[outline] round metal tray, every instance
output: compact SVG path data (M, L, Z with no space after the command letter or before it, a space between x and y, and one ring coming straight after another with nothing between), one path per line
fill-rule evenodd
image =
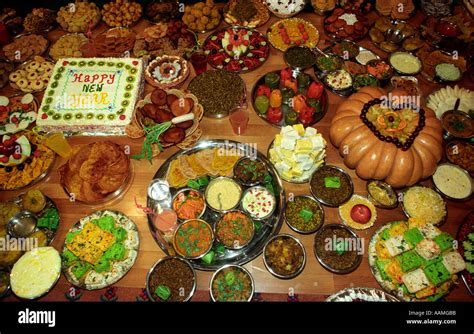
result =
M224 253L220 254L216 254L216 258L212 264L207 264L200 260L190 260L194 268L200 270L213 271L218 269L224 265L232 264L237 265L242 265L254 259L261 254L268 239L279 232L283 222L283 217L285 202L285 193L283 187L282 182L273 166L267 158L261 153L257 151L257 158L261 160L266 166L273 179L273 186L275 191L276 203L275 213L263 222L261 231L255 235L251 242L244 248L237 250L226 249ZM153 179L160 178L165 179L171 162L172 161L182 155L195 153L201 150L222 147L230 144L240 154L249 156L248 152L252 152L256 149L246 144L228 140L209 140L198 142L196 146L176 153L165 161L154 175ZM151 234L157 243L163 250L168 255L174 254L174 250L171 245L166 242L163 236L153 223L152 215L148 215L148 223ZM221 215L207 208L205 213L201 219L205 220L213 225ZM155 207L154 202L151 198L147 196L147 207L151 208ZM179 189L171 187L170 190L173 196Z
M217 65L211 63L208 56L207 62L210 66L217 69L226 70L236 73L246 73L251 72L259 68L269 59L270 55L270 48L268 40L266 36L257 30L249 28L242 26L233 26L217 30L212 33L206 38L202 44L203 51L213 52L208 49L205 49L206 45L210 42L212 38L223 31L226 31L231 29L236 30L245 30L250 31L254 34L258 34L262 36L266 42L266 46L268 49L268 53L264 61L254 68L245 70L239 70L235 71L221 67ZM241 58L236 55L233 59L241 60ZM246 54L252 52L250 48ZM225 51L219 53L223 53L226 54ZM242 57L246 57L246 55L242 55ZM219 43L223 40L220 40ZM248 44L251 46L253 45Z
M282 120L277 124L269 122L265 116L258 113L254 104L256 96L255 97L256 91L259 85L264 84L264 79L267 74L274 72L279 74L282 71L280 70L269 72L260 77L255 83L252 89L251 96L251 100L253 109L258 116L267 123L275 127L280 128L285 126L286 124L283 116ZM322 105L321 112L316 115L313 119L313 122L308 126L313 126L324 118L328 110L329 100L326 90L323 90L321 98ZM297 70L293 70L293 76L295 79L298 74L303 73L310 76L310 84L313 82L317 82L312 76L307 73L301 72ZM281 108L284 115L292 107L282 104ZM304 89L305 95L307 90L308 89Z
M396 298L389 294L381 290L373 288L359 287L355 287L353 288L347 288L339 291L330 296L326 300L326 302L352 302L356 301L377 302L399 302Z

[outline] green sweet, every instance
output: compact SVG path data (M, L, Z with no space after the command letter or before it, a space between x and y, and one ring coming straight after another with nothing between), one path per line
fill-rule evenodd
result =
M205 263L207 264L211 264L214 260L215 256L215 252L211 250L207 254L203 256L201 260Z
M113 228L111 232L115 237L116 241L122 241L126 238L127 234L127 232L124 228L120 227L115 227L117 228Z
M115 220L113 217L109 216L103 216L98 219L98 226L102 229L111 232L115 225Z
M268 97L264 95L259 95L255 100L255 105L256 111L260 114L266 114L268 110L269 106L269 99Z
M390 239L391 235L390 237L390 229L388 228L386 228L381 234L380 238L383 240L386 240Z
M103 256L99 259L99 260L94 266L94 270L99 273L107 271L110 269L110 264L109 259L108 259Z
M67 233L65 239L66 243L70 243L76 235L77 235L82 231L78 230L80 231L71 232Z
M453 246L453 238L450 234L443 232L434 238L433 240L440 248L442 252L443 252L452 248Z
M79 280L90 270L91 266L89 263L85 262L78 262L74 263L72 268L71 270L73 275Z
M62 254L62 258L66 265L69 266L74 263L74 262L78 260L78 257L71 252L70 250L66 249Z
M104 253L103 257L110 260L120 260L124 258L126 250L124 245L120 243L115 243Z
M407 272L417 268L421 266L423 264L424 260L424 259L413 250L401 254L396 257L397 261L398 261L403 272Z
M169 298L171 295L171 291L169 288L169 287L162 285L158 285L154 292L160 299L165 300L169 299Z
M403 237L405 241L406 241L413 247L415 247L418 243L424 239L423 235L422 234L418 228L413 228L409 230L408 230L405 232Z
M424 270L423 270L425 274L432 284L436 286L444 282L448 281L451 277L451 275L444 265L442 261L441 261L434 263L424 268Z
M389 280L390 278L385 271L385 266L391 262L388 260L380 260L380 259L376 261L376 266L378 269L383 280Z

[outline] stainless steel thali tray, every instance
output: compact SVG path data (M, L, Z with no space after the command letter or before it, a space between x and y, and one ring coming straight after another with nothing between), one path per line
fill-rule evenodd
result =
M236 265L242 265L252 260L261 254L266 243L272 236L278 234L283 222L284 207L286 201L282 182L270 161L261 153L257 151L255 147L245 143L227 140L207 140L198 142L194 147L176 153L165 161L154 175L154 179L166 179L170 163L182 155L186 155L198 152L202 150L217 148L233 149L240 156L255 156L264 163L268 172L272 179L271 183L274 191L275 201L275 209L273 214L268 218L261 222L261 228L255 234L253 238L245 247L235 250L226 248L225 251L217 252L213 262L208 264L199 259L189 260L195 269L210 271L214 271L225 265L231 264ZM167 255L174 255L175 251L171 242L167 242L163 234L153 223L153 216L148 214L148 223L150 231L157 243ZM207 207L202 219L214 226L220 215ZM147 196L147 207L151 208L155 207L154 200ZM171 197L181 188L170 187ZM243 193L248 187L241 184ZM214 241L213 249L218 246L218 242Z

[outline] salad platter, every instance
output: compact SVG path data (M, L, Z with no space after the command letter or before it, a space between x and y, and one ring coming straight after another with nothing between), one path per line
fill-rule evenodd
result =
M268 58L270 54L270 47L266 37L261 33L256 30L250 29L243 27L231 27L210 34L203 44L203 50L207 56L208 62L212 67L240 73L252 71L261 66Z
M153 179L166 179L170 186L170 191L173 198L173 207L179 206L178 216L183 222L168 236L158 228L153 215L148 215L149 228L159 246L169 255L178 255L189 260L195 269L212 271L229 264L241 265L250 261L260 254L269 238L278 233L282 225L285 195L281 181L275 169L265 156L249 145L233 141L216 140L200 141L192 148L181 151L170 157L159 169ZM193 229L200 231L199 236L195 241L191 249L185 240L193 239L186 234ZM155 208L157 203L148 195L147 202L148 208ZM238 224L239 235L234 235L229 227ZM187 192L184 197L176 194L183 191ZM249 170L256 170L256 173L248 173ZM191 207L198 209L191 211Z

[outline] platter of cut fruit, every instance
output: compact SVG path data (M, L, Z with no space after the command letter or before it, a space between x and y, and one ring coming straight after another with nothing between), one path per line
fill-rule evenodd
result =
M258 31L242 27L233 27L220 30L213 33L204 41L203 49L207 56L209 64L215 68L239 73L252 71L261 66L269 58L269 45L266 37Z

